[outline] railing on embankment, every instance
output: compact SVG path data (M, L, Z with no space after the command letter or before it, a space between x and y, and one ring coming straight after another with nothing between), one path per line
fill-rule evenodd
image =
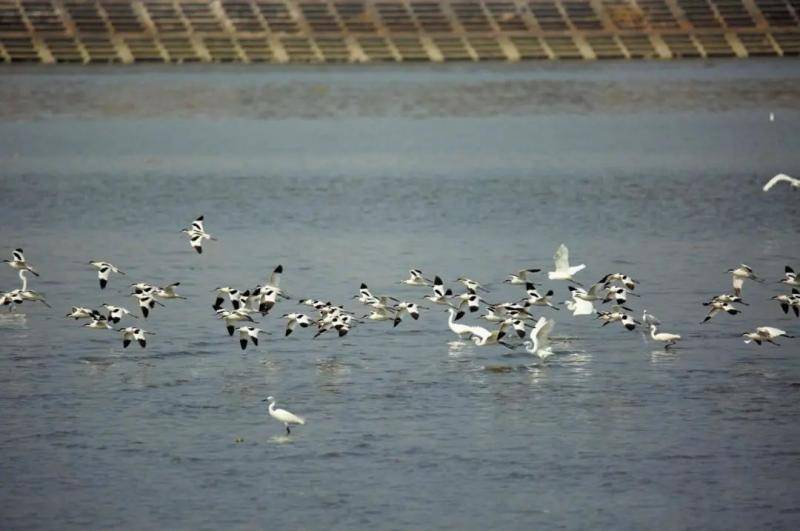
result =
M181 62L271 62L280 63L487 60L644 58L800 56L800 0L297 0L0 0L0 62L86 63Z

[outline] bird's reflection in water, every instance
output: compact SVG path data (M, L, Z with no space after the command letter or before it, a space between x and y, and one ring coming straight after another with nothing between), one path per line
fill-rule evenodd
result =
M661 364L670 363L674 362L677 358L677 354L674 350L670 349L667 350L663 349L658 350L654 350L650 352L650 359L651 363L656 364Z

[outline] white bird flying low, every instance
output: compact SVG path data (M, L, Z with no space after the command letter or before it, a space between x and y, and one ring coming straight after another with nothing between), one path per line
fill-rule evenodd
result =
M791 188L796 190L800 190L800 179L794 178L782 173L779 173L773 177L764 185L763 190L765 192L769 191L772 187L781 182L787 182Z
M180 282L176 282L163 287L158 287L153 291L153 295L159 298L164 299L186 299L186 297L182 296L177 293L175 288L180 285Z
M595 314L594 301L603 299L598 293L598 290L602 288L602 284L594 284L588 292L583 288L572 286L568 288L572 296L572 300L565 301L564 303L568 310L573 312L573 316L587 315L591 315Z
M305 419L283 409L275 409L275 398L271 396L264 400L269 402L269 415L285 425L287 435L291 433L290 425L305 425Z
M541 269L535 268L525 269L520 270L515 273L509 274L503 282L511 284L526 284L532 281L528 278L529 274L533 274L541 271Z
M533 329L530 332L530 340L523 343L527 352L537 355L541 360L545 359L553 354L549 340L549 336L555 324L555 320L544 317L540 317Z
M8 264L11 267L16 270L25 270L29 271L36 276L40 276L32 267L28 265L26 261L23 253L23 249L17 247L12 253L12 260L4 259L3 262Z
M744 280L749 279L757 281L761 281L754 273L751 267L745 264L740 264L739 267L727 270L726 272L732 274L732 287L736 296L741 297L741 294Z
M122 332L123 340L123 348L127 348L132 341L137 341L141 348L146 348L146 338L145 334L155 335L155 333L151 332L135 327L118 328L118 332Z
M209 240L216 241L217 239L204 231L204 216L200 215L192 224L191 227L182 229L181 232L187 234L190 239L190 243L193 249L195 249L198 254L202 253L203 249L202 245L204 240Z
M418 269L410 269L409 272L409 278L401 281L402 284L410 285L415 286L427 286L431 285L431 281L423 276L423 272Z
M569 266L569 252L567 247L562 243L557 250L554 256L555 271L548 272L548 278L552 280L567 280L579 284L572 276L586 268L585 264L581 264L577 266Z
M780 337L794 338L794 336L789 335L783 330L773 327L763 326L758 328L753 332L746 332L741 335L746 338L744 342L748 344L752 341L761 346L762 341L768 342L776 345L780 345L774 341L775 338Z
M261 330L260 328L245 326L238 328L239 334L241 350L246 350L248 343L248 338L256 347L258 344L258 335Z
M109 279L109 277L112 272L118 274L125 275L125 273L111 263L104 261L96 260L88 263L98 269L98 278L101 289L105 289Z
M465 277L459 277L455 280L461 283L469 290L475 291L480 290L484 292L489 292L489 290L484 287L479 283L475 281Z
M64 316L67 318L74 318L75 320L84 319L94 319L97 317L102 315L99 311L94 309L83 307L72 307L70 312Z

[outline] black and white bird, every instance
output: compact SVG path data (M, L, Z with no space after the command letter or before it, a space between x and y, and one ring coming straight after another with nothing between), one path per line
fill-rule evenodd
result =
M227 286L218 287L213 290L217 294L214 303L212 307L215 311L221 309L224 302L224 295L227 295L234 310L240 309L241 303L241 293L238 289Z
M239 340L242 351L246 349L248 344L248 338L256 347L258 344L258 335L261 330L262 329L254 327L248 326L245 326L238 328L239 334Z
M713 297L708 301L703 303L704 306L708 306L715 302L722 303L726 303L731 304L736 303L748 306L749 304L745 303L740 296L733 295L729 294L721 294Z
M781 182L787 182L791 188L796 190L800 190L800 179L794 178L783 173L779 173L773 177L764 185L763 190L764 192L768 192L772 187Z
M490 291L476 281L465 277L459 277L455 280L463 285L469 290L473 291L477 291L479 290L484 292L488 292Z
M21 291L17 289L10 292L0 293L0 305L4 306L8 306L8 311L12 313L15 309L15 306L23 303L24 301L18 292Z
M562 243L557 250L554 256L555 271L548 272L548 278L552 280L566 280L581 285L574 278L575 274L585 269L586 265L582 264L575 266L570 266L569 261L569 249Z
M555 310L561 310L553 304L550 300L554 293L553 290L549 290L543 295L538 292L532 283L526 283L526 290L527 298L523 299L523 303L526 307L535 306L548 307Z
M622 311L622 308L616 306L610 311L598 311L596 318L603 321L602 327L610 323L619 322L629 331L633 331L640 322L635 320L632 316Z
M115 324L119 323L122 318L129 315L134 318L138 318L137 316L132 314L130 311L123 307L111 305L106 303L105 302L102 306L106 309L107 313L107 320Z
M791 307L797 317L800 317L800 292L794 287L791 294L782 294L774 296L770 299L778 301L782 310L787 315Z
M449 288L445 290L443 281L439 276L435 276L434 283L432 289L432 294L427 295L423 298L435 304L446 305L450 305L450 299L453 295L453 291Z
M175 288L180 285L180 282L176 282L162 287L157 287L152 291L152 295L161 299L186 299L186 297L182 296L177 293Z
M619 305L628 311L632 311L630 309L625 307L627 300L627 295L637 296L640 296L630 291L626 288L622 286L610 286L607 290L606 294L603 299L603 303L614 302L614 304Z
M396 307L395 317L393 322L395 327L399 324L402 320L403 315L407 313L409 315L415 320L418 320L420 315L420 309L423 308L413 302L401 301Z
M82 326L94 329L112 329L105 316L99 315L93 317L91 322L85 324Z
M460 312L466 305L471 313L477 312L479 310L481 302L483 302L482 298L472 289L468 289L466 292L455 297L457 302L456 307Z
M636 287L637 283L634 279L629 276L625 274L619 273L612 273L604 276L599 282L601 284L605 287L608 288L612 283L616 282L622 285L627 289L633 291Z
M783 277L780 282L789 285L789 286L800 287L800 278L788 264L785 268L785 273Z
M225 322L227 330L230 336L233 336L235 329L234 323L242 321L255 322L249 314L250 310L245 308L239 308L241 309L231 311L223 309L217 310L216 313L217 317Z
M192 248L199 254L201 254L203 250L203 240L209 240L216 241L216 238L205 232L204 227L204 216L201 215L192 223L191 227L182 229L181 232L187 234L189 237Z
M76 320L83 319L94 319L99 316L103 315L97 310L85 307L72 307L70 312L65 315L66 318L72 318Z
M164 306L161 302L157 301L151 294L142 292L136 292L131 295L136 298L138 302L142 316L146 319L149 315L151 310L155 308L156 304Z
M783 330L773 327L763 326L758 328L753 332L746 332L741 335L746 338L744 342L748 344L752 341L759 345L763 342L768 342L776 345L780 345L773 340L779 337L793 338L796 336L789 335Z
M147 343L145 334L155 335L157 334L135 327L119 328L117 331L122 332L123 342L123 348L127 348L133 340L139 344L141 348L145 348Z
M410 269L409 272L409 278L401 281L402 284L410 285L415 286L430 286L432 282L428 279L424 277L422 271L418 269Z
M368 314L363 316L362 318L367 319L371 321L395 321L396 317L396 311L394 308L386 307L380 308L375 308Z
M511 284L526 284L531 282L528 277L533 274L541 271L541 269L535 268L528 269L524 269L520 270L515 273L509 274L503 282Z
M730 269L725 272L732 274L732 284L735 295L741 297L741 295L743 284L746 279L751 279L757 281L761 281L754 273L751 267L741 263L739 267Z
M106 288L111 272L123 275L126 274L109 262L99 260L95 260L88 263L98 270L98 277L101 290Z
M316 322L308 316L300 313L290 313L282 315L282 318L287 319L287 325L285 331L284 337L288 337L298 326L302 328L307 328Z
M40 275L27 263L23 253L23 248L16 248L12 253L12 260L4 259L3 262L7 263L10 267L16 270L25 270L29 271L36 276Z
M730 303L716 300L712 300L711 302L706 304L711 308L704 319L700 324L706 323L708 321L718 314L724 312L725 312L731 315L736 315L742 312Z
M253 291L253 295L259 295L259 292L265 290L275 292L276 297L280 297L286 299L292 299L287 295L286 295L280 286L281 277L283 272L283 266L279 264L273 270L268 280L263 284L256 287Z

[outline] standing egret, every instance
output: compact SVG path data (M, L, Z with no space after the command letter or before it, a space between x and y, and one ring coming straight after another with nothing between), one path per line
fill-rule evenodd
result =
M283 409L275 409L275 399L272 395L263 400L269 402L269 407L268 409L270 416L283 423L286 429L287 435L291 434L290 425L305 425L305 419Z

